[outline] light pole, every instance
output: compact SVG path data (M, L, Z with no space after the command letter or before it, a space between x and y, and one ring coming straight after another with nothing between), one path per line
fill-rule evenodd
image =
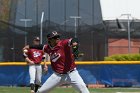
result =
M82 17L80 16L71 16L69 17L75 20L75 38L77 38L77 19L80 19Z
M128 29L127 27L128 37L128 53L131 53L131 37L130 28L131 30L130 25L130 20L131 14L121 14L121 16L127 16L127 25Z
M43 40L43 22L44 16L44 12L42 12L41 20L41 24L40 33L40 44L42 44Z
M32 19L20 19L21 22L22 20L25 24L25 30L26 32L27 23L28 21L32 21ZM27 36L25 31L25 45L27 45Z

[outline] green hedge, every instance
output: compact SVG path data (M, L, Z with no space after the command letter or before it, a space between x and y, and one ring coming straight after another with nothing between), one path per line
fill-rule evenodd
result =
M105 61L140 61L140 54L117 54L119 55L114 55L107 57L104 58Z

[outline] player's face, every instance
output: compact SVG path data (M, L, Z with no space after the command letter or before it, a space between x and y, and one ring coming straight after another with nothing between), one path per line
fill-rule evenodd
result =
M55 37L55 38L48 39L48 43L53 47L56 46L60 39Z
M35 45L39 45L40 43L40 41L38 40L34 40L33 43Z
M56 45L56 39L53 38L48 40L50 45L53 47Z

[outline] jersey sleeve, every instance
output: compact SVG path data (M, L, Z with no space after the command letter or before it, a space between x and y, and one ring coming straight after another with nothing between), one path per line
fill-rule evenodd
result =
M63 45L66 46L71 46L71 44L72 38L68 39L63 40Z
M25 53L24 51L23 56L24 58L28 57L29 53L29 49L28 52Z
M44 45L43 47L43 51L44 53L48 53L48 45Z

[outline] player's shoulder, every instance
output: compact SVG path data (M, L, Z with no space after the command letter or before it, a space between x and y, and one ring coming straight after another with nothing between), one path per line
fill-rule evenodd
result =
M61 43L64 45L69 45L72 39L73 38L67 38L69 39L65 39L61 40Z
M42 47L48 47L48 44L46 44Z
M43 51L44 49L48 49L49 47L48 43L47 45L46 43L43 47Z
M73 39L71 38L67 38L69 39L62 39L61 41L62 43L69 42Z

